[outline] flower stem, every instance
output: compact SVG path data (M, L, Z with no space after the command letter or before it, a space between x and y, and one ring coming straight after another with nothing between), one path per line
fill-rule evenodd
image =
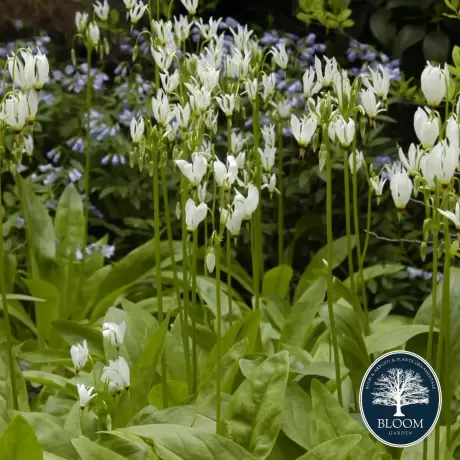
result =
M168 244L171 260L176 297L181 325L184 325L184 311L181 299L181 290L178 278L177 264L175 259L175 255L172 231L169 201L166 176L166 167L161 167L161 180L166 222L167 228ZM185 334L184 327L181 327L184 354L186 377L189 382L191 378L191 372L188 359L188 338Z
M222 353L221 336L222 321L220 279L221 272L220 259L220 234L219 238L215 245L216 267L216 310L217 314L216 323L216 333L217 357L216 380L216 432L220 434L221 428L221 357Z
M194 394L197 390L197 381L198 375L197 362L196 329L196 324L197 294L196 296L197 288L196 278L197 264L198 240L198 230L193 231L192 263L191 273L192 307L191 311L192 329L192 393Z
M159 322L162 323L164 318L163 305L162 279L161 268L160 221L161 221L160 212L160 201L159 197L160 193L159 181L160 183L159 167L160 157L159 153L156 158L153 159L153 195L154 217L155 249L155 261L157 293L158 315ZM166 356L163 352L161 360L161 381L162 389L163 407L167 409L168 405L166 363Z
M84 232L83 246L82 251L86 247L88 240L89 213L90 193L91 154L91 137L90 133L91 127L91 117L92 95L91 61L92 55L92 46L88 44L87 51L87 73L86 96L86 113L87 117L86 122L86 130L85 161L85 175L84 179L85 189L84 216L85 231Z
M283 166L283 137L281 120L277 123L278 147L278 189L280 193L278 195L278 264L281 265L284 260L284 189Z
M340 405L343 405L340 368L339 350L335 325L334 311L332 291L333 291L333 275L332 271L333 261L333 243L332 220L332 168L331 153L328 134L328 127L326 127L323 132L323 137L327 152L326 162L327 172L327 243L327 261L328 265L327 282L327 299L331 336L333 348L336 380L338 401Z
M1 297L4 315L5 328L6 332L7 351L12 397L14 411L19 409L15 373L15 362L12 337L8 303L7 296L7 286L5 270L5 256L3 236L3 206L2 185L1 181L2 173L2 166L0 162L0 279ZM2 142L3 140L3 132L2 134Z
M228 295L229 317L229 321L231 326L233 323L233 314L232 291L232 286L231 253L231 237L230 232L226 232L226 255L227 275ZM231 136L232 132L232 118L227 116L227 134L228 152L232 152L232 140Z

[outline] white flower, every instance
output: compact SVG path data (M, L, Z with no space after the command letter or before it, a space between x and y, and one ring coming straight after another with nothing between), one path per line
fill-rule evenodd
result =
M427 101L430 106L437 107L445 96L446 92L446 73L438 66L432 66L428 61L427 64L421 75L421 88Z
M188 21L187 17L186 17L182 15L181 14L179 18L175 16L174 19L174 29L176 36L179 40L181 42L185 41L189 36L190 34L190 30L193 23Z
M186 129L188 126L191 113L191 110L188 101L184 107L178 104L175 105L174 110L174 115L181 129Z
M417 137L422 145L423 148L425 149L433 147L438 137L439 133L439 123L438 119L434 116L431 120L429 116L430 112L431 111L427 108L422 109L420 106L414 114L414 127Z
M286 69L287 67L289 58L285 48L285 43L280 43L282 44L279 44L277 49L274 45L271 49L271 51L273 55L273 59L278 66L282 69Z
M236 160L238 167L239 171L240 170L244 169L246 160L246 154L244 150L237 155Z
M246 140L243 136L242 133L232 132L231 135L231 149L232 153L236 154L242 151Z
M317 120L315 116L311 115L308 117L303 117L302 122L293 114L291 117L291 126L292 132L297 142L301 147L306 148L310 142L316 130L317 126Z
M460 146L459 137L459 126L458 121L455 116L450 116L446 125L446 136L449 141L450 144L458 148Z
M446 217L454 223L457 230L460 230L460 201L457 201L455 208L455 212L449 211L445 211L441 209L437 209L442 215Z
M32 135L30 135L24 138L24 151L27 155L32 156L34 149L34 141Z
M37 93L34 89L31 89L27 94L28 112L26 118L26 122L31 123L33 123L38 109L38 105L39 101Z
M259 191L257 187L251 184L250 184L248 188L248 194L245 198L239 191L235 191L236 195L235 197L234 204L235 211L241 213L243 220L250 220L252 215L258 207L259 201Z
M399 148L399 156L400 160L404 166L409 172L409 174L414 175L419 171L420 167L420 162L422 157L424 153L420 148L412 143L409 148L408 153L408 159L401 148Z
M346 104L348 105L351 98L351 85L346 69L341 72L337 70L334 74L333 79L333 84L338 101L340 106Z
M189 180L192 186L197 187L201 182L207 171L207 160L203 154L198 153L192 156L192 162L190 163L184 160L176 160L175 162L184 176Z
M262 96L263 100L266 101L273 95L276 84L276 74L272 73L269 75L262 75L262 80L261 85L263 89Z
M360 169L364 162L364 156L362 151L356 151L356 172ZM349 156L349 165L351 173L355 172L354 171L354 155L352 151Z
M32 88L36 82L35 71L35 59L30 50L21 50L22 61L18 55L9 56L7 60L8 71L15 85L24 90L28 90Z
M126 330L126 323L127 322L123 321L119 324L111 322L103 323L102 328L102 333L104 338L108 340L109 343L119 349L123 342Z
M185 218L187 230L189 232L193 232L198 226L206 217L208 209L206 204L202 202L197 207L193 200L189 198L186 203L185 208Z
M137 121L134 117L131 121L130 127L130 131L133 143L136 145L140 142L143 136L145 127L144 126L144 121L142 117L140 117Z
M7 125L11 127L15 132L20 132L23 128L29 111L27 99L26 95L22 93L16 93L14 94L10 94L6 99L4 103L3 110L5 118Z
M172 63L174 56L175 52L171 53L169 49L159 46L158 45L157 49L151 47L151 52L153 57L156 64L162 71L166 72L170 67Z
M101 21L107 21L110 9L109 5L107 1L108 0L104 0L104 1L103 5L100 1L96 1L93 7L94 7L94 11Z
M186 9L190 15L195 15L198 6L199 0L181 0L181 2Z
M70 351L71 356L74 367L77 372L81 370L86 364L88 360L89 352L86 340L84 340L82 344L78 343L71 346Z
M272 147L275 145L276 138L275 127L274 125L270 124L270 125L262 127L261 132L265 145Z
M123 1L125 5L126 9L130 10L131 9L135 6L138 0L123 0Z
M89 24L87 32L88 38L93 46L97 45L99 43L100 39L100 30L98 26L95 22L94 22L89 23Z
M79 33L83 33L87 26L89 17L88 13L84 12L82 13L78 11L77 11L75 15L75 23L77 30Z
M205 121L206 128L216 134L217 130L218 122L218 117L217 113L214 112L212 108L211 108L207 111L206 116L204 121Z
M214 172L217 185L224 188L224 190L230 190L237 177L238 173L238 165L234 156L229 154L227 157L226 165L218 159L213 163Z
M448 185L455 173L459 160L459 150L455 146L449 145L445 140L435 145L432 150L421 159L421 172L430 187L435 187L435 179L436 177L441 185Z
M222 208L220 209L221 215L221 222L225 225L227 229L233 237L238 236L240 232L243 219L243 215L241 211L235 208L232 212Z
M49 77L49 63L46 55L42 53L39 49L34 58L35 60L35 74L34 89L40 90L44 85L47 81Z
M382 66L379 66L379 71L375 71L371 68L368 69L371 74L372 83L367 75L363 75L362 78L363 82L367 88L372 90L376 95L384 101L386 101L390 86L390 75L387 69Z
M335 134L343 148L346 148L350 146L353 141L355 134L355 123L352 117L347 123L342 117L338 117L335 121Z
M253 102L256 100L258 91L258 82L257 78L252 80L246 80L245 83L245 89L247 94L250 101Z
M77 384L77 389L79 397L80 407L83 409L89 404L90 400L97 396L97 393L92 394L95 388L93 387L87 387L83 384Z
M306 70L303 76L303 88L305 96L308 98L312 96L318 92L321 88L321 83L317 81L317 82L314 81L316 76L315 70L311 67Z
M170 93L174 92L179 85L180 80L179 77L179 72L177 68L172 75L166 72L160 74L161 81L164 89L166 93Z
M188 89L190 94L189 99L190 105L195 109L200 112L206 112L211 104L211 91L193 85L189 83L185 83L185 85Z
M204 65L198 65L197 69L197 73L200 80L203 85L203 89L210 93L217 87L219 83L220 69L217 69L213 66L215 65L208 64ZM234 98L233 101L234 104Z
M141 1L133 0L131 4L131 8L127 7L129 10L129 14L130 20L132 24L137 24L137 23L143 16L147 8L147 5L144 5Z
M374 176L370 178L371 185L376 194L377 198L377 200L379 200L383 193L383 189L387 179L381 179L380 176Z
M128 364L124 358L120 356L115 361L109 360L109 366L104 366L103 371L101 377L101 382L104 384L108 383L109 391L113 393L120 392L124 389L128 390L130 385L130 370Z
M290 102L286 99L282 100L277 103L272 102L272 104L276 109L280 118L285 119L289 118L291 114L292 110L292 106Z
M319 58L315 55L315 66L317 79L320 84L324 87L329 86L332 82L337 71L337 63L335 58L329 59L324 56L324 59L326 63L324 70L324 75L322 69L322 64Z
M216 260L214 248L210 247L206 255L206 267L209 273L212 273L214 270L216 262Z
M246 24L244 27L239 24L237 25L237 29L235 32L234 28L230 28L230 32L232 33L234 42L236 49L241 50L247 50L249 46L251 38L253 34L253 30L249 30Z
M163 125L169 122L174 114L170 107L169 101L167 96L161 88L157 93L157 97L152 97L152 107L153 115L157 122Z
M363 109L367 116L371 119L375 119L379 110L380 103L377 102L373 89L367 89L361 91L360 96L361 105Z
M226 116L227 117L232 117L234 109L235 109L235 96L234 94L228 95L230 94L225 94L221 97L216 97L217 102L219 106L222 111Z
M404 210L411 197L413 186L412 182L406 170L399 165L399 169L396 169L392 176L390 180L390 188L395 205L398 210Z
M267 188L271 196L276 190L276 174L274 174L274 173L269 176L265 175L263 175L263 182L264 182L261 188L262 189L263 189Z
M261 164L263 168L266 172L270 172L274 165L275 161L276 147L267 147L266 145L265 149L263 149L259 148L259 152L261 159Z

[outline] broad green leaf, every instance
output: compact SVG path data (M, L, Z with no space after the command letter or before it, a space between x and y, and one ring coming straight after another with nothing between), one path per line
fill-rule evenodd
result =
M39 349L41 350L23 352L19 354L20 358L33 364L51 364L68 366L72 366L72 362L70 354L70 349L69 351L48 349Z
M131 419L127 426L162 424L167 424L188 426L188 427L192 426L196 416L196 406L180 406L166 409L159 411L152 406L147 406L143 409Z
M133 433L141 437L153 441L155 451L162 460L254 460L256 459L242 447L230 440L216 434L193 428L176 425L162 424L164 425L147 425L131 427L119 431Z
M55 260L56 254L56 240L53 223L46 208L39 198L36 196L28 182L24 180L18 175L18 186L20 190L23 209L27 228L31 230L28 234L28 238L38 260L46 263Z
M299 460L335 460L345 458L354 447L362 440L362 436L358 434L356 435L349 435L343 436L324 442L298 459Z
M248 338L248 347L247 352L252 353L256 348L259 335L259 331L262 315L260 310L254 310L248 314L249 318L246 318L245 322L238 336L238 341L244 338Z
M420 25L407 23L400 29L393 42L393 54L397 57L401 57L404 52L409 48L419 42L422 41L425 35L426 28L425 25Z
M32 427L23 416L17 415L11 421L3 433L0 438L0 458L3 460L43 460L43 453L39 443Z
M71 444L71 440L75 435L63 428L61 419L44 413L32 412L21 412L20 414L31 424L37 437L41 447L45 451L60 456L68 460L72 460L77 458L74 450Z
M361 435L363 439L350 451L350 457L354 460L371 460L376 450L376 445L371 439L367 430L350 416L340 405L333 395L318 380L313 380L311 388L312 403L317 432L317 443L321 444L337 437L348 435Z
M60 334L66 343L71 346L79 342L87 341L88 346L90 353L102 357L104 356L104 352L102 331L76 321L66 320L53 321L53 326Z
M285 396L282 419L281 429L289 438L308 451L313 448L315 444L315 426L314 415L312 409L312 404L310 396L295 382L288 382Z
M98 442L103 446L121 455L128 460L159 460L158 456L154 453L153 447L150 446L139 437L134 434L125 431L124 433L113 430L107 433L100 431Z
M265 459L270 453L274 445L279 432L289 369L289 355L286 350L267 358L240 386L234 394L224 414L226 429L228 436L259 459Z
M15 318L30 329L34 334L38 334L37 328L34 323L29 316L22 305L18 300L13 298L13 295L7 293L7 300L9 311L10 316ZM3 303L0 297L0 310L3 310ZM38 299L39 303L42 299Z
M298 301L302 295L315 280L316 278L316 271L320 270L324 270L324 264L323 259L327 259L327 244L317 252L311 260L301 277L297 286L294 298L294 302ZM333 254L332 269L336 268L344 261L347 256L347 237L345 236L335 240L333 243ZM352 235L352 247L354 247L356 243L356 239L354 235Z
M374 36L381 44L386 45L390 44L397 32L396 26L391 22L391 12L381 8L373 12L370 17L369 21L369 25L372 32Z
M8 409L12 409L14 407L13 400L13 396L11 388L10 371L7 349L7 345L3 342L0 348L0 403L4 400ZM17 360L14 360L14 370L19 409L25 411L29 411L29 399L25 381ZM0 327L0 337L5 337L5 336Z
M189 394L189 390L187 384L181 381L167 381L167 395L168 407L172 407L179 406L188 398ZM163 393L162 384L160 383L152 387L148 395L148 400L150 404L160 409L164 409L163 404Z
M52 373L38 370L31 370L25 371L23 373L25 380L35 383L41 384L46 386L50 388L58 390L71 396L77 396L76 387L70 384L69 379Z
M291 266L287 265L280 265L266 272L264 276L263 283L262 293L263 297L273 295L280 297L278 298L284 299L288 292L293 273Z
M72 440L72 444L78 453L82 460L125 460L125 458L119 455L113 451L106 448L97 444L82 436Z
M39 343L41 347L45 347L47 341L52 346L56 346L59 342L59 338L52 326L53 321L60 320L60 303L61 301L58 289L52 284L44 280L38 279L30 279L28 280L24 280L30 292L36 297L44 298L44 302L36 303L35 306L35 311L39 337Z
M66 459L60 456L55 455L45 451L43 453L44 455L43 460L66 460Z
M401 264L392 264L377 264L363 269L363 277L365 282L376 278L381 276L390 275L398 272L406 268L406 266ZM362 280L359 272L355 272L353 276L356 287L360 285ZM343 281L343 283L347 288L351 288L351 277L350 277Z
M435 61L439 63L443 63L447 61L449 56L450 46L450 40L448 35L444 31L440 30L433 30L426 35L423 41L423 50L426 61Z
M370 354L386 351L402 346L411 338L419 334L428 332L429 328L428 326L420 325L405 325L403 326L394 328L391 330L383 332L378 332L366 337L365 340L367 351Z
M326 289L326 280L322 277L316 279L305 291L300 300L294 304L287 318L279 341L288 345L293 345L302 348L305 346L308 336L311 332L311 326L313 319L318 312L321 304L324 300Z
M372 324L372 326L374 326L379 323L387 317L390 313L392 309L392 304L389 303L377 308L376 308L370 312L369 313L369 319Z

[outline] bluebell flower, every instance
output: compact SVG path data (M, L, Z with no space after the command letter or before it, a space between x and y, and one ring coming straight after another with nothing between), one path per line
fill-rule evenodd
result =
M71 168L68 172L68 176L69 180L73 183L79 180L83 175L80 171L75 168Z
M104 245L101 250L101 252L104 256L105 258L110 259L112 258L115 252L115 246L113 245Z
M18 229L22 229L24 226L24 218L20 216L17 216L16 221L16 226Z

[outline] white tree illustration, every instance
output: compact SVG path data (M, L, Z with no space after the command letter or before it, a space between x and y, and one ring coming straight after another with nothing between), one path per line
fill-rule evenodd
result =
M374 386L375 390L372 394L374 397L372 404L377 405L396 406L396 412L393 416L401 417L405 415L401 412L401 407L414 404L428 404L429 400L429 391L427 387L423 386L423 380L419 373L412 370L406 370L398 368L391 368L376 380Z

